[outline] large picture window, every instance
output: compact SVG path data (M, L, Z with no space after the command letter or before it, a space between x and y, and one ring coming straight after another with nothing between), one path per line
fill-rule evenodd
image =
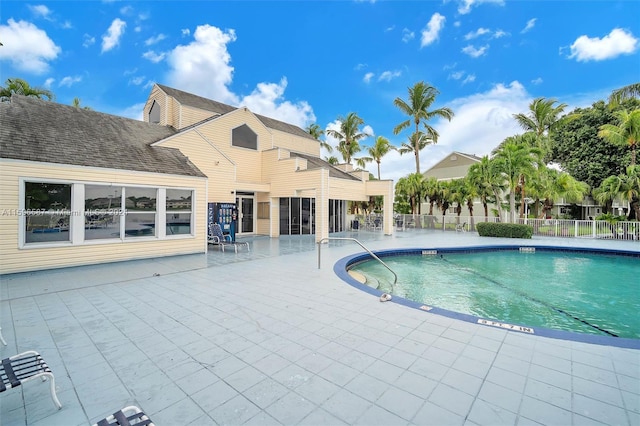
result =
M109 242L120 242L146 238L185 237L194 235L194 191L190 189L128 186L119 186L95 183L69 182L35 182L24 180L23 185L24 197L20 207L24 210L24 218L19 221L21 228L20 238L21 244L38 246L47 243L69 242L75 245L84 243Z
M299 198L293 197L291 198L280 198L280 235L287 235L315 234L315 198Z
M172 189L166 189L166 235L192 234L192 191L188 190Z
M118 187L91 185L85 185L85 201L84 205L85 211L84 218L85 240L107 239L120 237L120 220L122 212L122 188Z
M34 182L25 182L25 198L24 202L25 210L25 243L51 242L70 241L71 191L71 184L65 184Z
M157 192L157 188L148 188L124 187L125 211L125 238L135 237L156 236L156 212Z

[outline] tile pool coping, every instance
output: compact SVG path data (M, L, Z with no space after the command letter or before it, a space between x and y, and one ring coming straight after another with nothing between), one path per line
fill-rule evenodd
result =
M633 349L640 349L640 339L628 338L589 334L541 327L532 327L522 324L508 324L498 321L427 305L398 296L394 295L391 302L430 313L489 327L499 327L515 333L530 334L557 339L624 348ZM415 255L428 256L449 253L495 252L500 251L516 251L521 249L551 252L564 252L583 253L634 257L640 259L640 252L628 250L595 248L540 245L477 245L479 246L413 248L378 250L372 252L381 259L386 257ZM334 265L334 271L338 277L350 285L371 295L381 296L384 292L362 283L348 273L349 268L361 262L372 259L368 253L357 253L338 260ZM532 330L530 333L524 330Z

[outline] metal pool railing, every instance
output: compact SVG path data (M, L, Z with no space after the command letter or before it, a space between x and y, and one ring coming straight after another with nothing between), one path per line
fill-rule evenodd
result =
M346 240L355 242L359 245L372 257L383 265L387 269L392 273L394 277L394 281L391 287L391 292L393 292L394 288L397 283L398 276L391 268L376 255L359 241L355 238L337 237L325 237L317 242L318 246L318 269L322 268L321 267L321 245L324 241L337 240Z

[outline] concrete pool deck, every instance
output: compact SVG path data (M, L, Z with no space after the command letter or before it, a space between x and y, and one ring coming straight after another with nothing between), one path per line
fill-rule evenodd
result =
M39 350L54 372L62 410L55 410L47 385L36 381L0 394L0 422L4 425L88 425L127 405L139 405L158 425L206 424L415 425L640 424L640 351L535 336L465 322L413 309L392 302L380 303L378 298L347 285L332 272L335 261L363 249L349 241L332 241L322 248L322 266L318 270L316 246L311 237L251 238L251 253L220 252L213 247L207 255L181 256L0 276L0 326L8 346L0 346L2 359L25 350ZM371 250L413 247L442 247L513 243L640 250L639 242L562 239L503 240L479 238L477 234L434 231L397 232L393 237L362 231L339 235L358 238Z

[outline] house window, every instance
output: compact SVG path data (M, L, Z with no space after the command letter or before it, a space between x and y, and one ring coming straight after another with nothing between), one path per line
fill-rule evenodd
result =
M122 213L121 209L122 203L122 188L102 185L85 185L85 201L84 205L85 211L84 218L85 240L111 239L120 237L120 220Z
M71 184L60 184L36 182L25 182L25 197L24 201L25 211L25 243L55 242L70 241L71 193Z
M160 123L160 119L161 109L160 105L154 100L151 107L149 111L149 122L155 124L156 124Z
M125 238L129 238L149 236L156 236L156 212L157 188L148 188L124 187L125 211Z
M166 235L192 234L192 200L193 196L192 191L179 189L166 189Z
M244 124L232 130L232 146L240 147L255 150L257 150L257 134L250 129L246 124Z

